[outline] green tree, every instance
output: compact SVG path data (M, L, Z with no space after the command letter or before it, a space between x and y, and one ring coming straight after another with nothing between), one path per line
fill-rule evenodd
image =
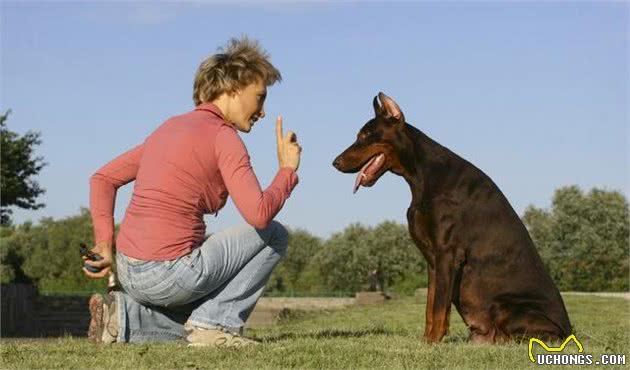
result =
M313 258L317 252L321 249L322 242L318 237L314 236L305 230L299 229L295 230L289 230L289 237L287 254L283 260L274 271L270 279L267 290L283 292L286 291L298 291L302 292L311 291L319 282L318 276L313 274L313 269L308 267L312 264ZM303 274L308 271L307 275Z
M372 231L373 237L376 243L371 245L372 249L370 254L373 256L372 265L376 265L383 275L385 286L401 293L413 293L419 286L426 286L427 275L426 270L427 267L426 262L420 251L410 237L407 225L402 225L390 221L386 221L376 226Z
M23 242L20 238L28 233L31 228L32 224L29 222L16 226L0 226L0 283L28 283L32 281L24 272L22 268L25 258L24 248L22 248Z
M50 218L43 218L38 225L25 224L15 227L9 237L2 238L2 249L9 251L6 259L3 251L2 267L9 266L14 276L14 282L20 280L20 276L36 284L41 290L68 291L85 291L104 288L106 284L105 279L97 280L88 279L83 274L81 268L83 263L78 252L78 247L81 242L91 245L93 240L91 217L88 209L82 209L79 215L57 220ZM10 279L10 272L5 278L4 274L2 279Z
M550 274L561 290L600 291L628 291L629 285L630 257L628 253L629 229L629 209L627 201L621 192L593 189L586 195L576 186L569 186L556 190L550 211L529 206L525 212L523 218Z
M408 279L417 283L412 288L419 286L427 264L410 238L406 226L387 221L373 228L369 228L359 224L350 225L343 232L335 234L328 240L316 257L325 285L330 289L334 290L355 291L365 289L368 284L368 272L378 269L383 278L386 287L394 285Z
M7 241L13 232L13 228L0 226L0 283L7 283L12 282L16 280L15 264L19 265L22 263L15 260L15 252L10 249L7 244Z
M38 283L39 289L50 290L87 290L103 286L104 282L100 280L92 280L85 277L81 270L83 264L78 251L78 245L82 242L93 246L93 233L90 212L86 209L81 209L80 214L59 220L48 218L42 219L36 231L32 233L33 240L31 244L29 256L25 259L24 268L25 273Z
M368 263L368 248L366 247L370 237L368 228L360 224L352 224L347 227L340 233L333 234L326 242L321 252L316 255L318 265L326 287L331 290L342 290L355 291L360 290L362 285L366 282L367 273L371 267Z
M14 206L25 209L39 209L45 205L36 201L37 197L45 192L33 178L45 165L42 157L34 157L34 147L41 144L40 134L30 131L22 136L7 129L6 122L10 110L0 116L0 145L1 157L0 190L1 194L0 215L0 225L10 225L12 212L9 207Z

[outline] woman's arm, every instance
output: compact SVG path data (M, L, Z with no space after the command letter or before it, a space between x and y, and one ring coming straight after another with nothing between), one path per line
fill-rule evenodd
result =
M91 176L90 181L90 208L94 230L94 237L95 243L106 242L113 244L114 238L114 213L116 193L118 188L134 180L138 172L139 164L143 151L143 145L141 144L124 153L108 163Z
M293 189L298 184L298 178L294 169L287 167L280 168L271 184L263 192L250 163L250 159L244 144L238 135L234 130L226 128L218 133L215 144L215 152L220 172L229 193L244 219L251 225L259 229L266 228L280 210Z

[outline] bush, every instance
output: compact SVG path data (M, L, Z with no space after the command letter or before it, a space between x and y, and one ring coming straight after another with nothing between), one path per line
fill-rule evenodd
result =
M82 291L89 290L101 290L106 284L105 279L95 280L86 278L81 271L82 261L78 252L78 247L81 242L91 245L93 240L91 218L88 210L82 209L80 215L70 217L55 221L51 218L45 218L41 220L39 225L34 226L29 223L14 228L8 237L2 237L2 256L3 272L5 265L9 267L6 271L13 271L12 277L10 272L3 274L3 282L33 282L42 290Z
M365 290L369 284L368 274L372 271L378 270L381 277L381 283L386 288L410 277L426 273L426 263L415 245L410 238L406 226L387 221L373 228L369 228L359 224L350 225L343 232L335 234L325 243L321 251L317 254L316 259L325 286L332 290Z
M576 185L557 189L553 198L551 210L544 210L529 206L523 218L547 268L560 290L597 291L628 291L630 258L628 254L629 228L629 213L628 202L620 192L594 189L585 195Z
M299 229L294 230L289 230L289 237L287 254L274 271L271 276L266 290L270 293L290 291L309 291L318 285L320 278L316 271L312 266L313 256L321 249L322 241L305 230Z

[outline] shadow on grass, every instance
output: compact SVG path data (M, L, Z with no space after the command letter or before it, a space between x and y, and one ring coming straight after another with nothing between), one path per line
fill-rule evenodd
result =
M466 334L462 335L458 334L455 335L451 334L442 339L441 343L452 344L465 344L470 343L469 338L470 337Z
M370 336L408 336L417 339L421 342L423 342L421 335L404 331L386 329L381 327L368 329L354 330L328 329L305 333L301 332L291 332L274 335L259 337L264 343L271 343L285 340L306 339L320 339L343 338L349 339ZM466 334L461 335L459 334L446 336L441 342L441 344L469 344L470 342Z
M328 329L312 332L303 333L303 332L298 333L292 332L269 336L261 338L264 342L275 342L284 340L308 338L315 339L340 338L355 338L376 335L398 335L399 333L379 327L375 328L360 330L348 330Z

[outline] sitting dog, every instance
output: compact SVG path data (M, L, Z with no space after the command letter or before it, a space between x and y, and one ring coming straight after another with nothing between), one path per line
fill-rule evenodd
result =
M354 188L355 193L360 186L372 187L387 170L403 177L410 186L413 199L407 213L409 233L428 262L428 287L424 339L429 342L439 342L448 332L451 303L455 306L469 329L471 342L494 342L517 338L563 339L570 334L571 326L563 301L556 286L548 274L524 225L501 191L485 173L406 122L398 104L382 92L373 101L375 116L362 127L355 142L339 155L332 164L335 168L344 173L358 173Z

